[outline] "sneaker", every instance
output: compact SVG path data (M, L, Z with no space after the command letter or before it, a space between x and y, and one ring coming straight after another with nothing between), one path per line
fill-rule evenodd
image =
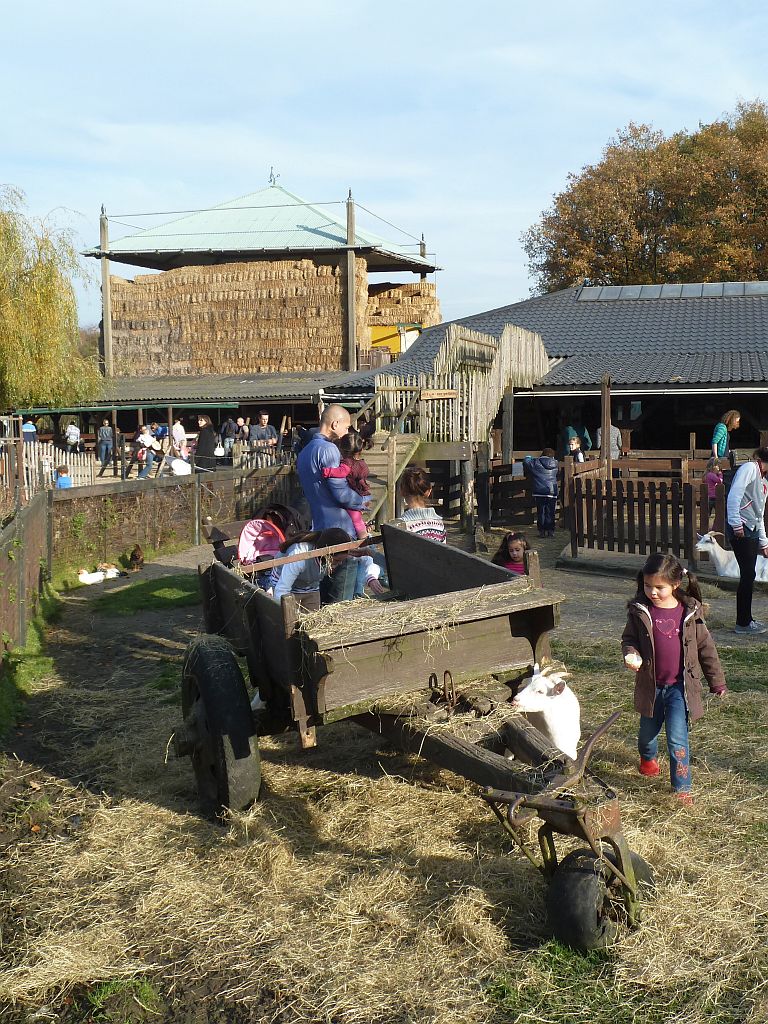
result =
M641 757L640 759L639 770L638 768L640 774L649 777L658 776L660 772L659 764L657 758L649 759L645 759Z
M688 791L678 791L674 794L679 803L686 807L693 807L693 799L691 793Z
M736 634L749 635L755 635L762 634L768 631L768 626L758 621L753 620L746 626L736 625L734 631Z

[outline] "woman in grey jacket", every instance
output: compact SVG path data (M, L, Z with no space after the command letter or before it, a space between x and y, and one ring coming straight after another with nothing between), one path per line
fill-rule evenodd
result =
M758 551L768 558L768 542L764 522L764 516L768 487L765 477L768 472L768 448L762 447L755 451L751 460L739 467L733 479L727 500L727 532L740 572L740 579L737 591L737 616L735 632L741 634L763 634L768 627L752 618L752 594L756 571L756 562Z

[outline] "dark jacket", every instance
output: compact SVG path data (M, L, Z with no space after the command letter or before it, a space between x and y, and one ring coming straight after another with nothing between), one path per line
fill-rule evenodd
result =
M699 718L705 713L702 698L702 674L706 678L711 692L723 692L726 688L726 682L714 642L704 620L700 603L693 599L680 595L685 609L683 624L683 678L686 703L691 722ZM642 716L653 717L656 689L654 657L653 628L649 605L638 599L629 606L626 626L621 639L623 656L636 651L643 659L643 664L635 675L635 708Z
M558 492L558 462L550 456L541 456L537 458L526 456L523 465L525 474L531 478L531 492L534 497L556 497Z
M217 464L217 460L214 454L218 441L217 435L212 425L206 425L200 430L195 449L195 466L201 469L215 469Z

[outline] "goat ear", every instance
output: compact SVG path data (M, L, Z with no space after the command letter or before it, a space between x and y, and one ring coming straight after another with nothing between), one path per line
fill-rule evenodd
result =
M552 695L555 696L559 695L563 693L566 685L562 679L554 685L552 692Z

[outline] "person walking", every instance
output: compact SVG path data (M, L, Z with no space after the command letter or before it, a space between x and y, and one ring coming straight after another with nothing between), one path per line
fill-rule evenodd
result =
M683 805L692 806L688 722L701 718L704 710L701 691L702 674L706 679L711 692L721 698L727 691L726 682L714 642L703 618L700 589L695 577L672 554L656 553L649 557L637 577L637 592L628 604L627 622L621 640L625 666L635 673L635 708L641 715L638 737L639 773L650 778L660 774L658 759L658 734L665 725L672 790Z
M720 420L714 427L711 444L712 458L723 459L730 457L730 434L740 426L741 415L739 410L732 409L724 413Z
M758 551L768 558L768 539L765 528L764 516L768 486L765 479L768 469L768 446L756 449L750 461L740 466L734 475L727 499L727 521L726 532L739 567L740 575L736 600L737 613L735 630L737 634L755 635L765 633L768 627L752 618L752 599Z
M109 419L104 418L97 434L97 445L98 457L101 464L101 470L99 475L102 475L112 458L114 443L114 435Z
M141 425L135 444L136 458L141 467L138 474L138 479L144 479L148 478L153 467L154 463L154 453L153 446L156 442L152 436L149 425Z
M531 491L537 510L537 518L538 534L540 538L553 537L555 528L555 514L558 491L558 465L553 448L545 448L537 459L527 454L523 461L524 473L531 479ZM569 443L576 445L579 437L572 437Z
M218 465L215 452L218 442L218 438L210 417L206 414L199 414L198 419L199 432L195 448L194 464L196 472L214 471Z

